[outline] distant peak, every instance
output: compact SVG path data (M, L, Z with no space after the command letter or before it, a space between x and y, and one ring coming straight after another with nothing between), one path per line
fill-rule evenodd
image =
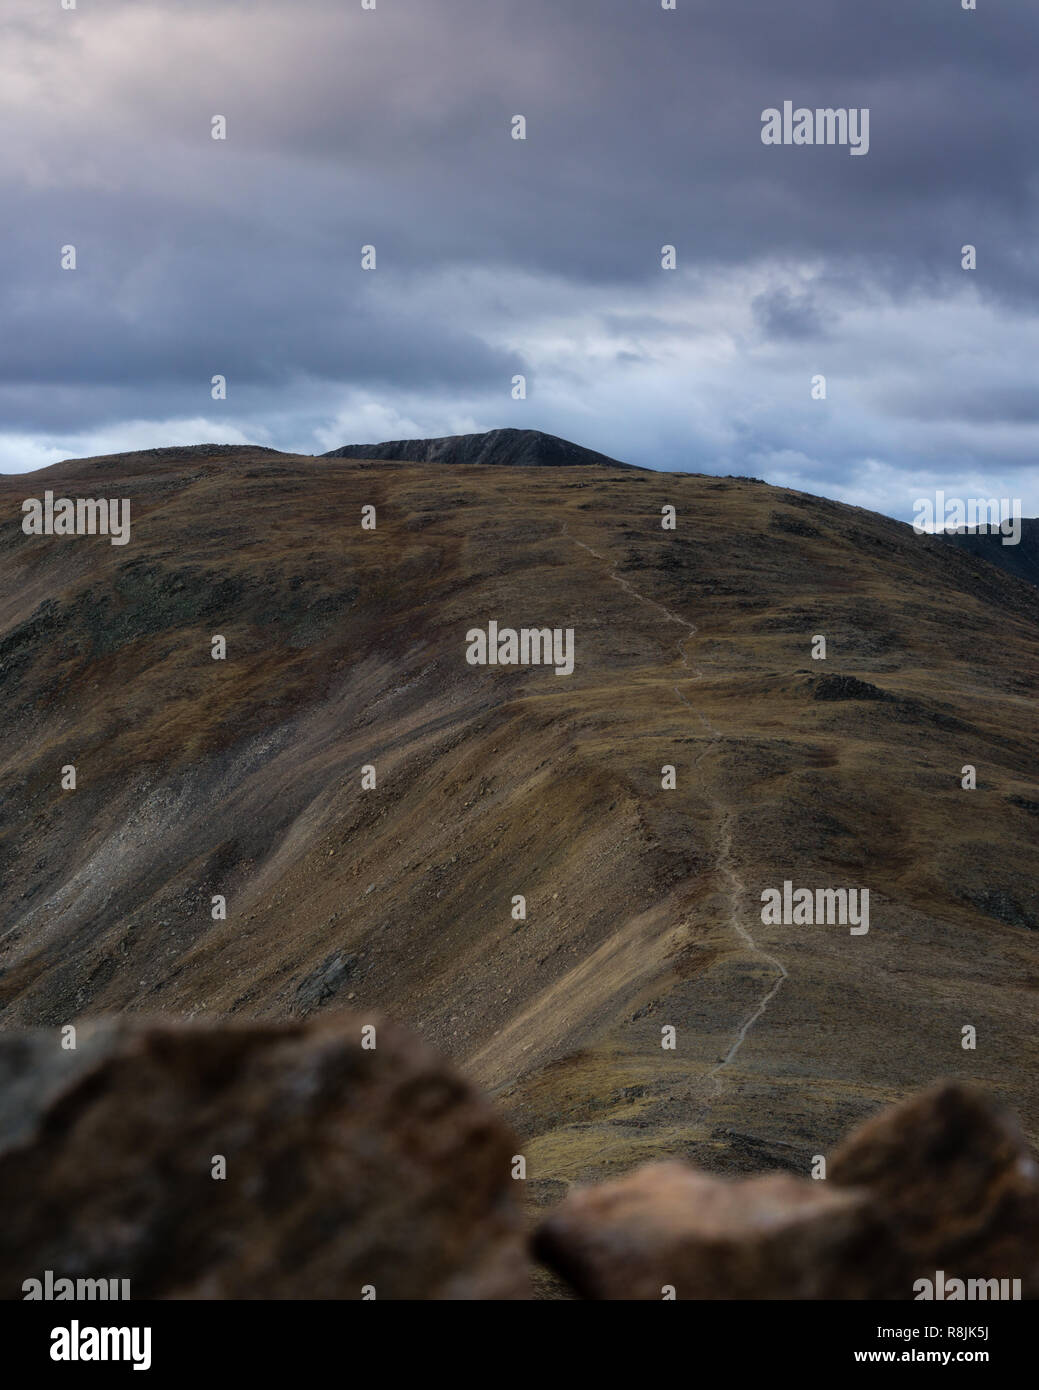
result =
M490 465L506 467L548 467L599 466L629 468L633 466L539 430L502 428L483 433L421 439L389 441L375 444L346 445L329 452L322 457L368 459L449 465Z

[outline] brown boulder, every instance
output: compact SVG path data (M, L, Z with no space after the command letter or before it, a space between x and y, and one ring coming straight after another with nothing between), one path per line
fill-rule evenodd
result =
M0 1035L0 1183L5 1211L0 1251L0 1296L19 1299L26 1278L129 1278L134 1298L360 1299L366 1285L380 1298L512 1298L529 1296L528 1268L510 1166L517 1141L478 1092L418 1039L378 1017L345 1014L309 1023L194 1026L155 1022L108 1023L80 1028L76 1051L62 1051L59 1030ZM362 1026L375 1025L377 1048L362 1049ZM226 1159L226 1178L212 1176L217 1155Z
M856 1130L833 1155L829 1167L829 1180L842 1188L868 1189L875 1206L895 1232L904 1257L906 1298L916 1278L934 1279L937 1271L962 1279L1022 1278L1022 1297L1039 1297L1039 1168L1013 1116L983 1092L971 1086L949 1083L933 1087L904 1103L884 1110Z
M732 1181L701 1173L679 1162L650 1165L618 1181L577 1191L549 1216L535 1236L534 1254L569 1280L584 1296L597 1299L661 1300L670 1287L677 1299L799 1299L866 1296L873 1268L883 1255L885 1237L862 1195L781 1174Z
M918 1279L1007 1280L1020 1279L1023 1298L1039 1296L1039 1170L1013 1118L977 1089L949 1083L881 1112L853 1134L832 1158L825 1182L776 1175L729 1182L676 1163L653 1165L619 1181L574 1193L550 1215L535 1234L534 1253L588 1298L660 1299L668 1285L679 1299L915 1299Z

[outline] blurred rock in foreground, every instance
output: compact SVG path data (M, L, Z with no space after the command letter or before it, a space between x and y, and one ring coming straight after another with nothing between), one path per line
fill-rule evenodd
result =
M669 1295L685 1299L917 1298L916 1280L958 1280L1010 1281L1002 1296L1014 1296L1013 1279L1021 1280L1018 1297L1039 1297L1039 1171L1013 1119L979 1092L960 1085L944 1085L882 1112L858 1129L834 1154L827 1181L772 1175L730 1182L675 1163L652 1164L619 1181L575 1191L541 1224L534 1240L535 1254L586 1297L601 1299L659 1299ZM989 1283L973 1297L993 1298L998 1291Z
M379 1017L341 1012L308 1023L199 1025L109 1019L79 1028L75 1050L63 1050L61 1029L0 1034L0 1297L22 1299L24 1280L64 1280L128 1280L132 1298L397 1299L523 1299L535 1296L513 1159L522 1146L477 1089L415 1036ZM604 1299L914 1299L921 1279L948 1290L963 1279L965 1298L1039 1297L1039 1170L1013 1118L977 1089L946 1083L875 1115L837 1148L824 1180L774 1173L732 1181L674 1162L652 1164L610 1183L575 1190L541 1220L533 1240L538 1296Z
M0 1185L4 1211L0 1248L0 1297L20 1299L27 1278L129 1278L132 1298L361 1299L367 1285L381 1298L528 1298L529 1269L510 1165L518 1143L479 1092L417 1038L376 1016L339 1014L309 1024L193 1026L156 1022L103 1022L80 1030L75 1051L63 1051L59 1029L0 1036ZM376 1048L362 1048L362 1028L374 1024ZM213 1178L218 1155L226 1161L226 1178Z

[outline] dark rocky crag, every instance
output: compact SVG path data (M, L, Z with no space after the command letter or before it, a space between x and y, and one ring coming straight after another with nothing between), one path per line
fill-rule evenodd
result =
M377 444L347 445L328 452L323 457L334 458L394 460L416 463L433 463L451 467L456 466L491 465L499 467L548 467L603 466L626 469L633 467L558 437L535 430L503 428L483 433L427 439L391 441Z

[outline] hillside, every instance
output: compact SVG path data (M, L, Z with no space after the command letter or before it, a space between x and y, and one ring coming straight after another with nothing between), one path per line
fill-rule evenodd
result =
M335 1007L375 1008L414 1026L496 1096L523 1138L533 1201L554 1202L575 1179L613 1176L646 1159L680 1155L720 1173L780 1168L801 1173L861 1118L942 1076L979 1082L1014 1106L1034 1142L1039 1133L1035 1000L1039 977L1039 592L952 545L875 514L748 480L666 475L608 465L545 468L291 456L264 449L207 446L74 461L0 481L0 802L0 1028L56 1025L106 1011L284 1019ZM466 632L489 623L574 630L575 671L466 664ZM24 536L21 503L53 494L131 499L133 538ZM870 889L870 928L761 924L761 891L796 886ZM977 790L960 788L963 765L977 766ZM661 529L662 506L677 507L677 531ZM377 507L377 530L360 528L362 506ZM227 920L212 920L212 895L226 896ZM811 659L814 635L827 636L827 660ZM227 660L211 659L213 635L226 637ZM76 790L60 789L65 765L76 765ZM676 789L662 790L662 766L676 767ZM526 896L526 921L512 920L515 894ZM964 1026L977 1029L976 1051L960 1046Z

